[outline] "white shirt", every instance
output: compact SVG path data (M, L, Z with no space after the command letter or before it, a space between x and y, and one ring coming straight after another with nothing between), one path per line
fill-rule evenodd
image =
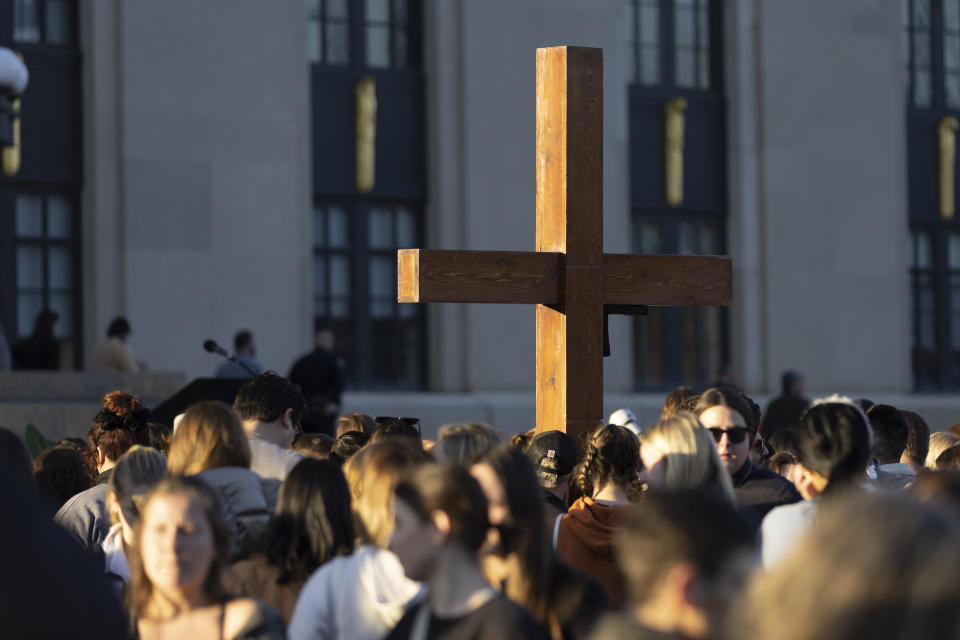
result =
M300 594L288 627L288 640L350 639L355 640L380 640L397 624L410 604L421 597L424 590L422 584L407 578L396 555L387 550L368 545L360 548L352 556L338 557L318 568L305 584Z

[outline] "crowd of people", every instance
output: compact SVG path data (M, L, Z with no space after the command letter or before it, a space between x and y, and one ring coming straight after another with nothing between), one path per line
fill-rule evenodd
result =
M334 434L303 432L312 409L297 383L268 371L243 384L232 406L216 401L197 402L176 419L175 428L154 423L141 400L123 390L107 393L84 438L66 438L33 460L15 433L0 429L0 504L7 517L2 530L4 565L0 602L5 638L56 638L407 639L826 638L956 638L960 631L960 438L949 431L931 433L922 416L887 405L837 396L807 401L796 373L784 377L784 395L765 410L733 387L679 388L667 395L659 421L643 425L625 408L578 441L561 430L504 434L486 423L444 424L435 443L422 438L417 419L340 415Z

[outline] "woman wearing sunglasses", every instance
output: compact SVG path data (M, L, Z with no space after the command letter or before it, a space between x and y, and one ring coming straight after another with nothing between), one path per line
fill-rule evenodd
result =
M757 425L754 412L745 396L737 391L725 388L714 388L706 391L697 400L694 411L701 423L712 435L721 459L730 475L734 486L738 503L749 522L758 527L763 517L776 506L798 502L802 498L791 483L774 472L754 464L750 458L750 449L757 435Z

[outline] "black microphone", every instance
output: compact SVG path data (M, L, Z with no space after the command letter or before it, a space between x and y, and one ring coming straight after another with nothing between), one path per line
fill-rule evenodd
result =
M235 356L230 356L228 352L211 339L206 339L203 344L203 348L208 352L217 354L236 364L250 374L251 377L255 377L259 374L247 364L239 359Z
M230 357L227 351L218 345L215 341L211 339L204 340L203 346L204 350L211 353L215 353L224 357Z

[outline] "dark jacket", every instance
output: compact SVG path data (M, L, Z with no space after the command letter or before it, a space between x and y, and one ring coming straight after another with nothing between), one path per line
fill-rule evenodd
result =
M543 510L547 525L547 530L551 537L555 524L556 518L565 514L568 512L568 506L557 495L545 488L541 488L543 501Z
M764 516L776 506L798 502L803 500L792 483L773 471L755 465L751 460L747 459L743 466L732 477L738 504L742 513L752 527L758 528Z
M809 400L801 396L793 394L784 394L771 401L761 421L761 433L767 440L780 430L794 428L799 421L800 416L809 405Z
M555 560L551 570L551 578L549 590L549 600L552 608L556 613L563 640L575 640L586 638L600 617L609 610L610 605L602 585L582 573L571 568L559 560Z

